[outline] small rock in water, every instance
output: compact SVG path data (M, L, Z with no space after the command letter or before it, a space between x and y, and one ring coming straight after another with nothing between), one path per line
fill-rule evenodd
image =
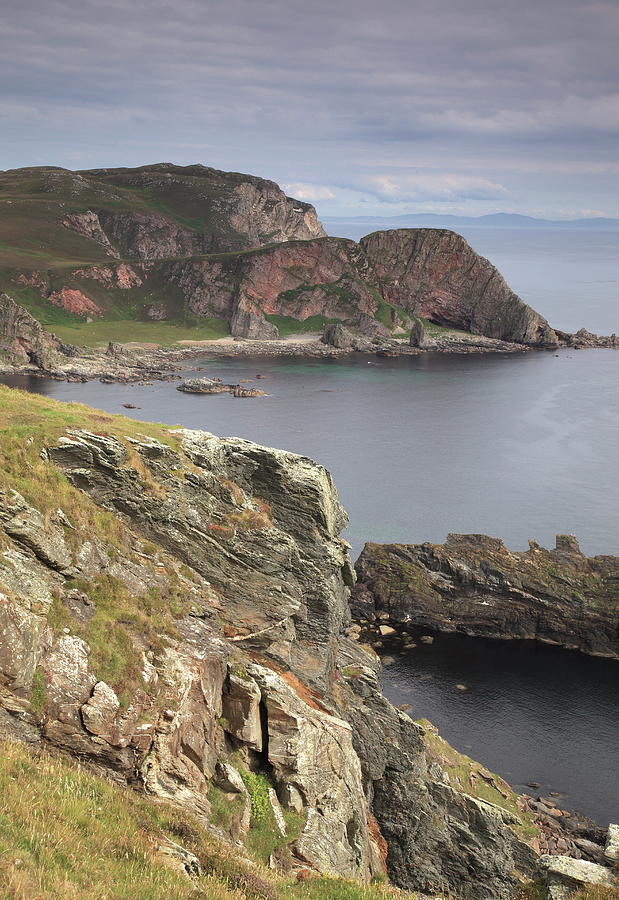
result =
M397 633L395 628L387 625L382 625L378 628L382 637L394 635Z
M433 643L434 641L434 637L430 635L422 635L419 640L423 643L428 645Z
M526 783L528 787L535 789L539 788L540 787L540 783L533 781L531 781Z
M457 690L465 692L470 690L470 686L469 686L465 684L459 683L455 685L455 686Z
M387 656L382 658L382 663L384 666L388 666L392 665L395 661L394 657L390 656Z
M124 403L121 405L125 408L130 409L139 409L142 407L139 407L130 403Z

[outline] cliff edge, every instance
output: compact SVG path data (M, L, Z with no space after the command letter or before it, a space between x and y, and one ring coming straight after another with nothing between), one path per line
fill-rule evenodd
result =
M4 637L0 650L0 736L78 756L98 772L192 813L243 854L253 847L280 872L308 870L367 881L385 874L401 888L469 900L511 899L521 879L536 872L536 825L531 813L496 775L479 791L479 779L454 777L435 732L394 707L381 695L378 657L345 635L349 625L348 597L355 578L345 544L338 535L346 520L329 473L308 459L236 439L142 423L1 388L3 468L0 489L0 624Z

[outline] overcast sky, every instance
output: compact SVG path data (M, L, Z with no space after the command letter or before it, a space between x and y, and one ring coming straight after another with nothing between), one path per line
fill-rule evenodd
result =
M619 0L221 0L4 0L0 41L0 168L47 164L78 168L170 161L180 164L199 162L220 168L254 173L277 180L292 194L315 203L321 215L395 214L415 210L476 214L504 210L544 216L619 215Z

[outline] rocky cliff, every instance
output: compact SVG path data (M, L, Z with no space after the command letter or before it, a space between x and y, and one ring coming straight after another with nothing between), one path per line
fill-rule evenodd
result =
M141 319L164 321L223 319L234 336L267 339L278 337L277 322L302 323L308 321L345 323L356 332L375 337L405 335L417 316L444 326L528 346L556 346L560 341L544 319L511 292L498 272L454 233L421 230L377 233L360 244L344 239L331 238L283 243L249 252L206 255L136 262L114 262L28 276L36 282L41 297L69 312L92 317L116 316L129 309ZM157 229L148 227L145 233L157 241Z
M238 440L138 423L1 389L3 468L0 487L0 735L78 755L100 772L195 813L240 848L257 846L277 869L306 868L367 880L385 870L398 886L470 900L508 900L521 878L534 871L536 826L531 816L501 780L481 783L463 766L451 771L446 747L429 726L415 723L380 693L378 657L345 635L349 621L348 596L355 579L345 544L338 535L346 520L329 474L310 460Z
M581 553L575 537L558 535L555 549L548 550L531 541L527 552L512 552L498 539L485 536L451 534L445 544L389 545L367 543L356 565L358 581L354 590L352 608L356 618L383 616L396 626L418 625L439 631L458 631L466 634L502 638L536 639L595 654L619 658L619 558L611 556L586 557Z
M378 278L380 292L384 299L432 322L520 344L539 346L557 346L559 339L546 320L520 299L508 286L496 268L487 260L475 252L463 237L449 230L419 228L375 232L362 239L361 244Z
M32 364L42 369L48 370L56 366L61 359L65 359L77 352L77 348L66 345L54 335L44 329L39 322L22 307L17 304L6 294L0 294L0 360L15 365Z
M277 338L279 325L291 330L309 322L318 331L328 324L342 323L368 337L407 337L416 317L441 326L526 346L617 346L615 337L601 339L582 330L575 336L558 333L510 289L496 269L454 232L436 229L401 229L370 234L359 242L326 237L312 206L285 196L276 184L253 176L223 172L202 166L160 164L132 169L100 169L77 172L48 167L12 170L0 176L0 286L38 315L53 307L66 315L66 325L84 318L137 319L197 324L216 319L241 338Z
M52 167L24 168L0 173L0 197L10 198L10 204L3 204L0 231L8 238L6 252L18 257L27 252L28 238L42 241L46 251L58 259L103 259L107 257L149 259L248 249L273 242L320 237L325 234L312 205L288 197L274 182L251 175L226 172L199 165L184 167L162 163L130 169L100 169L78 172Z

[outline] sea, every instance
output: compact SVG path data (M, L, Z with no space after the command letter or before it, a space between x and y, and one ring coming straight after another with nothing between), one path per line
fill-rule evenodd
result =
M573 349L506 354L427 355L385 359L356 354L337 360L205 357L187 361L183 376L212 375L232 382L266 376L257 383L269 396L241 401L228 395L197 396L176 392L174 381L145 385L72 384L12 376L1 381L58 399L78 401L121 414L124 402L136 405L131 417L200 428L222 436L238 436L310 456L332 472L351 521L345 535L356 557L365 542L442 542L449 532L485 533L501 538L513 550L526 549L529 538L552 548L556 533L575 533L587 555L619 553L619 351ZM528 642L498 642L447 634L414 649L384 670L384 691L397 703L411 703L411 716L430 718L454 746L498 772L517 788L537 794L559 793L559 803L605 824L619 819L619 663ZM619 333L619 232L474 228L462 232L476 250L495 263L514 290L556 327L570 332L582 327L601 334ZM330 222L331 234L358 239L370 226ZM459 682L471 686L466 693L454 688Z

